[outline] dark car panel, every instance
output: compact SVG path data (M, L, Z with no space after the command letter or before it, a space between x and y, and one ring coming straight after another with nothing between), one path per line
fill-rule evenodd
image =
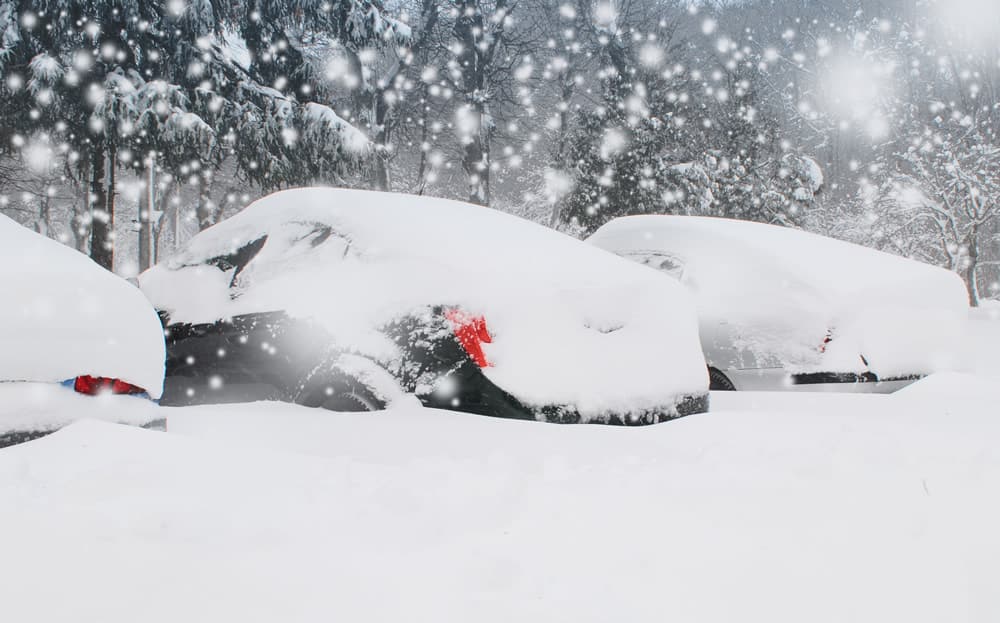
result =
M340 356L357 354L338 347L327 331L313 321L288 317L283 311L245 315L207 324L171 323L168 314L160 314L165 327L168 357L162 406L178 406L276 400L341 411L360 411L385 407L384 397L357 375L336 366ZM382 328L383 333L398 345L400 356L391 361L370 361L393 377L402 391L415 394L424 406L505 418L570 423L583 421L579 413L573 407L556 405L537 407L524 404L492 382L462 347L446 317L447 307L435 306L404 316ZM649 424L707 410L707 395L687 397L675 405L625 417L611 413L599 421L612 424Z

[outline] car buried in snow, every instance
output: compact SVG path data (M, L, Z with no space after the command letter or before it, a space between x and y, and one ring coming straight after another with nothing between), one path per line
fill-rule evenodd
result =
M604 225L588 239L591 244L661 272L685 284L697 301L703 350L709 366L712 390L770 390L892 392L923 376L953 365L954 345L959 342L968 310L967 294L962 280L950 271L842 241L786 227L711 217L642 215L619 218Z
M151 403L137 409L131 401L136 397L159 398L162 389L165 353L163 332L154 309L138 289L121 278L101 268L84 254L28 229L4 216L0 216L0 289L5 295L0 310L0 441L0 447L40 437L79 417L98 417L138 425L154 425L160 416ZM97 400L86 400L74 394L101 395Z
M195 236L179 254L139 276L140 286L162 315L169 350L163 405L280 400L338 411L378 410L406 395L415 395L424 405L491 416L559 422L647 424L707 410L708 379L699 343L693 301L680 285L563 234L495 210L454 201L390 193L326 188L306 188L275 193Z

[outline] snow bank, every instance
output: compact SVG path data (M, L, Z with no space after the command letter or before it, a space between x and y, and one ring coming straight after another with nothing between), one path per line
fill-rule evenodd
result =
M711 411L752 411L759 412L805 414L809 416L822 414L836 417L846 413L862 417L869 413L873 418L891 409L892 403L888 402L895 394L884 394L849 392L737 391L720 391L712 393L711 402Z
M0 535L4 535L0 588L5 617L13 621L173 622L190 620L297 621L657 622L939 622L991 623L999 619L1000 524L1000 421L988 408L951 413L885 409L875 413L718 412L647 428L553 427L425 410L339 415L283 405L171 409L171 435L84 421L42 440L0 451Z
M938 408L951 411L967 409L970 404L995 404L997 397L996 382L986 382L987 377L967 373L953 372L940 372L931 375L896 392L892 397L897 402L920 408Z
M166 413L154 403L141 397L126 395L112 395L88 396L76 393L69 387L47 383L0 383L0 436L12 433L55 431L73 422L84 419L92 419L138 426L144 426L165 419Z
M588 241L603 248L638 259L666 251L683 269L675 272L696 296L703 335L737 346L733 367L787 367L797 371L874 372L884 377L927 373L954 366L954 345L961 340L968 307L964 285L958 276L946 270L800 230L743 221L691 216L634 216L615 220L598 230ZM822 354L820 347L829 330L833 339ZM739 365L744 353L753 365Z
M573 405L586 418L675 404L677 397L703 393L708 386L692 301L680 285L560 233L487 208L434 198L362 191L314 188L280 192L258 201L240 213L194 237L182 253L139 276L140 286L157 308L169 311L172 322L209 322L245 313L284 310L292 316L312 318L325 326L340 344L382 361L397 357L396 346L377 330L387 322L430 305L454 305L485 318L494 340L483 348L492 366L483 371L496 383L529 405ZM237 274L231 261L218 268L207 261L230 254L266 235L266 242L252 261Z
M152 397L158 398L162 389L165 356L162 329L154 310L140 292L124 280L101 268L84 255L66 246L28 230L7 217L0 216L0 264L5 267L0 273L0 289L5 297L0 312L0 381L61 381L83 375L118 378L146 389Z
M967 372L1000 376L1000 311L1000 304L993 301L987 301L979 307L970 310L968 327L962 348L960 370Z

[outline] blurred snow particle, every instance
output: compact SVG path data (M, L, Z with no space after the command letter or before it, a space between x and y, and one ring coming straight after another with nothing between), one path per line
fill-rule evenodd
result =
M641 63L647 67L653 68L662 64L665 54L662 48L652 43L648 43L640 48L639 58Z
M544 174L544 182L545 194L548 201L553 204L559 201L571 191L574 186L574 181L572 177L564 171L548 168Z
M627 138L625 134L621 129L614 128L605 129L600 148L600 155L602 159L607 160L624 150L627 144Z
M594 20L597 25L605 28L609 28L615 25L617 18L617 10L612 2L603 1L597 3L594 7L593 12Z

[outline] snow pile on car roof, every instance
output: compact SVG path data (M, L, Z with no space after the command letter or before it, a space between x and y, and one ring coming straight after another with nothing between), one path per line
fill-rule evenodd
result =
M499 385L530 405L565 404L596 417L599 413L672 405L678 396L704 393L707 382L693 305L683 287L624 260L552 230L488 208L436 198L329 188L310 188L277 193L252 204L242 212L196 236L183 252L140 276L140 286L158 309L169 311L172 322L209 322L242 314L281 310L322 323L339 343L365 354L385 358L394 356L395 345L377 330L380 326L422 307L437 305L457 306L474 315L483 314L495 339L484 347L492 366L484 371Z
M5 268L0 273L0 290L4 293L5 303L0 306L0 381L62 381L84 375L118 378L146 389L153 398L158 398L162 389L164 366L164 343L162 329L155 312L139 290L124 280L101 268L86 256L64 245L28 230L9 218L0 215L0 262Z
M782 365L803 371L873 371L884 377L932 372L951 365L953 345L960 339L968 303L962 279L949 271L842 241L790 228L720 218L685 216L634 216L614 220L597 231L588 241L598 246L637 259L645 253L666 253L680 266L675 272L696 295L704 333L723 334L756 359L759 366ZM821 348L828 332L833 340Z

